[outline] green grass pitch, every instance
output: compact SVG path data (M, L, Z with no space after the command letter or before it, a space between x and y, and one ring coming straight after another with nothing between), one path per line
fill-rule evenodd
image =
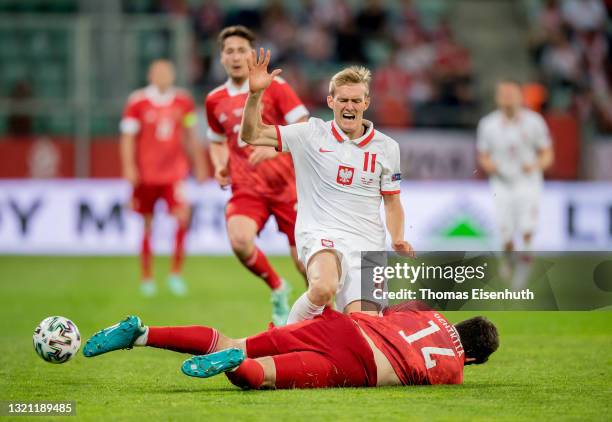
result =
M124 350L88 360L80 355L65 365L52 365L42 361L33 351L31 335L38 322L48 315L63 315L75 321L85 339L98 329L114 323L128 314L138 314L150 325L211 325L232 336L245 336L265 329L269 320L270 307L267 287L237 264L233 257L189 257L184 274L191 285L188 298L173 298L162 284L169 260L161 258L156 261L156 272L161 294L151 299L140 298L137 290L138 268L136 259L131 257L66 258L36 257L0 257L0 400L23 401L77 401L77 420L124 420L131 419L166 420L458 420L603 420L610 417L612 406L612 314L608 312L490 312L486 315L499 326L502 346L486 365L466 368L463 386L412 387L278 391L242 391L232 386L223 375L206 381L183 376L178 368L187 355L152 349ZM273 264L294 283L294 297L303 290L303 285L288 258L272 258ZM473 314L447 313L453 323Z

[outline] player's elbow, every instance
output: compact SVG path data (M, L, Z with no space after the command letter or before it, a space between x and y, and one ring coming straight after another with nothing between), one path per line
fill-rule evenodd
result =
M242 128L239 134L240 138L240 139L249 144L254 144L256 139L258 138L258 132L254 127L253 129L249 128Z

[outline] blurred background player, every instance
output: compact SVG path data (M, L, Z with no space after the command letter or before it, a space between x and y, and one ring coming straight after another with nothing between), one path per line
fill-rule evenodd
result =
M281 70L277 69L269 73L267 69L270 59L270 51L261 48L258 57L253 51L249 60L249 93L245 106L240 136L251 145L275 145L279 151L290 152L294 160L298 186L298 219L296 230L300 259L307 267L308 289L293 305L287 322L291 323L313 318L322 313L326 305L335 298L337 309L348 313L362 310L365 295L361 283L361 251L385 251L386 231L380 215L380 205L384 203L386 222L393 250L406 255L414 256L412 246L404 240L404 212L400 197L400 151L396 141L374 129L373 123L362 118L370 103L369 87L370 71L363 67L351 66L332 76L329 86L328 105L333 111L333 120L329 121L313 118L307 122L283 126L272 126L262 122L259 111L264 92Z
M506 257L515 249L514 238L517 234L521 236L524 250L530 252L532 239L539 218L539 204L543 182L543 171L553 164L553 151L547 126L541 115L522 106L521 86L517 81L504 80L498 83L496 90L497 109L481 119L478 125L477 136L478 162L489 177L497 212L500 235ZM506 274L509 270L507 266L510 262L506 258L503 270Z
M208 94L205 103L208 125L207 136L212 143L210 147L211 157L215 170L215 178L222 188L231 184L232 196L226 207L227 230L233 251L243 265L251 272L265 281L272 291L273 321L276 325L284 325L289 311L288 300L289 285L279 276L264 254L255 244L255 237L262 229L271 215L275 217L279 230L287 236L293 260L299 271L305 273L297 257L294 233L297 207L296 203L295 176L291 157L285 154L278 154L273 147L253 147L238 138L243 109L248 93L248 75L247 58L251 53L255 37L250 30L242 26L232 26L224 29L218 36L222 64L228 76L228 80ZM280 78L276 77L264 95L262 115L267 124L288 124L307 120L308 112L291 87Z
M141 262L141 293L147 297L156 294L156 286L153 278L152 267L153 252L151 245L152 224L155 205L159 199L165 201L169 212L176 217L177 225L170 274L168 278L168 286L175 295L186 295L187 288L181 275L184 256L184 243L190 220L190 206L185 199L181 182L188 175L189 163L185 148L193 162L194 170L197 180L201 181L205 178L203 160L195 132L196 118L194 103L190 95L186 91L174 87L175 73L173 64L167 60L156 60L150 65L148 77L150 84L146 87L130 94L120 125L121 135L120 153L122 164L123 176L133 185L132 208L143 216L143 236L140 256Z
M238 387L254 389L277 388L373 387L377 386L412 385L462 384L464 365L485 363L489 357L499 346L498 332L494 324L482 317L474 317L452 326L438 311L419 311L413 310L389 312L382 316L373 316L358 312L347 315L327 308L323 315L313 320L273 329L247 338L235 339L227 337L214 328L202 326L164 327L146 327L137 316L131 316L117 324L100 331L87 341L83 349L84 356L91 357L116 350L144 346L167 349L177 352L199 355L186 360L182 366L183 373L190 376L206 378L225 372L229 380Z

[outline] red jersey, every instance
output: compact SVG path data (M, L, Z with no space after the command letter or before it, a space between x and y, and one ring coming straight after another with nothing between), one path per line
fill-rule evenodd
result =
M196 124L195 106L191 97L186 91L174 88L162 95L153 85L132 93L128 99L121 123L121 133L136 135L136 159L140 184L170 184L186 177L189 167L188 161L183 144L183 139L186 127L192 127Z
M248 159L254 148L238 138L243 110L248 93L248 79L241 87L236 87L229 81L210 92L206 98L205 105L208 122L207 137L214 142L221 142L227 140L229 151L229 170L231 175L233 192L244 190L280 201L296 201L295 174L290 154L283 154L254 166L249 163ZM270 125L282 125L294 123L309 113L291 87L283 79L276 77L265 91L262 100L262 121Z
M349 315L365 332L388 359L398 377L404 385L441 384L461 384L463 378L464 352L457 330L441 314L435 311L405 311L400 312L391 312L382 317L376 317L360 313L354 313Z

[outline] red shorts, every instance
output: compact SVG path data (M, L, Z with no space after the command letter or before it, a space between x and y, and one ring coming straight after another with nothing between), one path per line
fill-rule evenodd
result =
M175 183L155 185L151 184L138 184L134 189L132 195L132 200L131 205L133 210L141 214L153 214L155 203L160 199L164 200L168 206L168 210L171 212L177 209L185 207L187 203L184 195L183 182L175 182Z
M330 386L351 386L355 387L376 386L377 382L377 368L372 350L354 322L348 316L327 307L323 314L315 319L299 322L285 327L273 328L265 332L247 339L246 344L247 353L249 358L279 355L294 352L308 351L317 353L325 357L333 364L335 371L332 379L328 381Z
M275 217L279 230L286 235L291 246L295 246L295 223L297 215L297 204L295 201L291 202L277 202L272 199L247 193L235 192L228 202L225 210L226 220L233 216L239 215L248 217L255 221L258 228L258 232L262 230L271 214Z

